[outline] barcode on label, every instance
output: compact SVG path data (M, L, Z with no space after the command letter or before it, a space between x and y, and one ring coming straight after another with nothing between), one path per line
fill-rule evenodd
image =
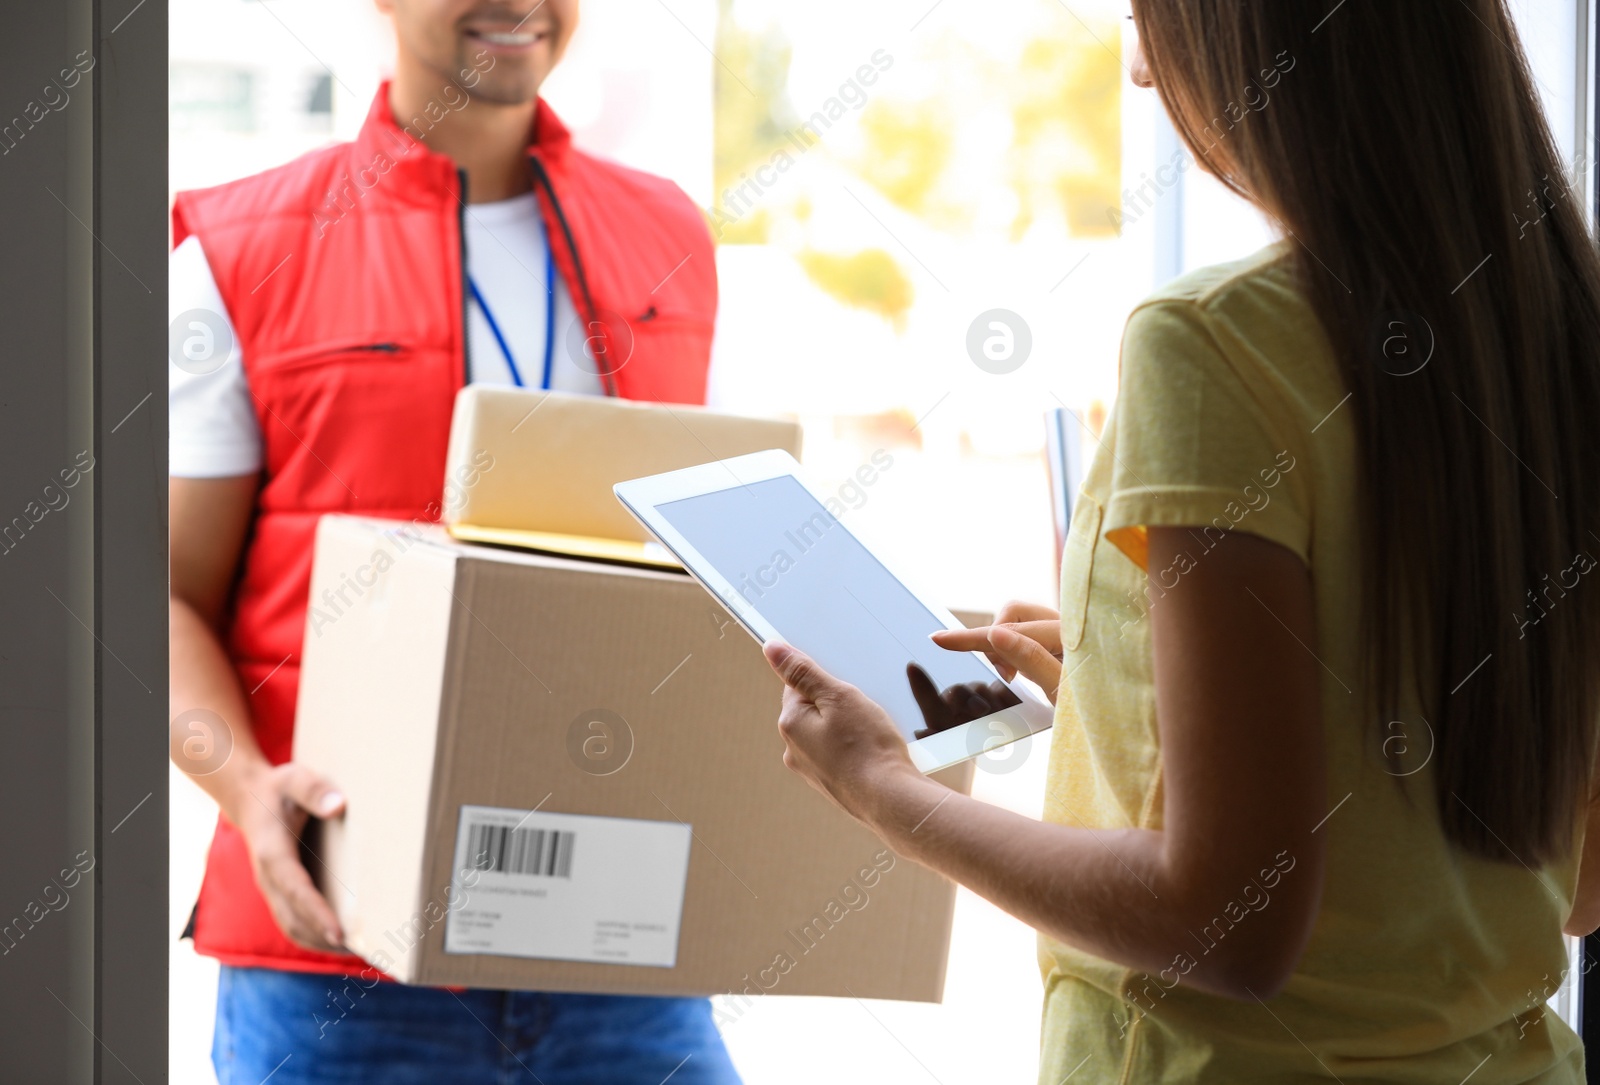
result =
M469 825L468 854L469 863L474 869L499 873L565 878L570 879L575 833L570 831L550 830L479 823Z

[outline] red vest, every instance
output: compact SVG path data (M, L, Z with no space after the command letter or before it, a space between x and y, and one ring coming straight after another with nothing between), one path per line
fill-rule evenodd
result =
M224 640L250 704L254 736L271 763L290 757L316 519L328 512L434 520L441 500L452 405L467 372L463 240L464 180L451 160L427 149L394 124L384 84L356 141L312 152L285 166L211 189L178 194L173 210L174 244L198 236L238 336L263 441L264 477ZM556 262L585 328L555 328L557 351L589 339L608 393L639 400L703 403L717 296L713 244L702 212L671 182L589 156L573 147L564 125L540 102L528 159ZM219 818L191 928L197 951L231 964L329 973L364 967L359 958L308 952L279 931L257 887L242 836L225 818ZM443 116L414 120L410 130L451 122Z

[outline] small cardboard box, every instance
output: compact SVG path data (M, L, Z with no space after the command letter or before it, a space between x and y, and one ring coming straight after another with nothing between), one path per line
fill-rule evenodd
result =
M802 433L796 421L722 413L695 406L645 403L614 398L476 384L463 387L455 400L448 454L443 519L448 525L644 543L651 535L612 495L614 483L778 447L800 459Z
M938 1001L942 995L955 892L954 884L894 854L781 765L782 743L775 726L782 689L754 643L688 575L466 544L431 526L329 515L319 524L296 729L295 758L330 777L348 797L348 814L325 827L317 869L352 949L401 982L563 991L681 995L723 993L836 995ZM971 783L970 763L941 777L964 792Z

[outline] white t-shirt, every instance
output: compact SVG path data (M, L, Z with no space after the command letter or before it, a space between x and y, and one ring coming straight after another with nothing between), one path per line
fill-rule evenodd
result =
M190 236L169 257L169 322L196 309L215 316L221 329L190 321L168 340L179 357L205 357L207 346L225 337L233 348L219 367L211 359L184 369L169 356L169 474L176 477L209 478L254 474L262 465L262 441L235 333L198 237ZM546 246L535 196L531 193L505 201L466 205L465 226L468 272L484 297L507 342L526 387L538 388L542 382L546 334ZM564 283L556 274L551 387L566 392L601 394L604 390L588 352L580 364L565 348L568 330L579 319ZM479 304L469 301L467 330L471 380L475 383L512 384L510 368Z

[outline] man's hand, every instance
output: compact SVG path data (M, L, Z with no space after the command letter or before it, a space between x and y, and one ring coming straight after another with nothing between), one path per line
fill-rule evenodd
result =
M238 825L250 852L257 881L280 929L293 941L309 949L327 952L344 952L342 931L330 904L316 888L300 857L299 842L310 816L329 818L344 813L345 799L330 783L303 766L290 763L263 769L246 784L250 795L240 806Z
M279 928L296 943L315 950L339 952L343 936L332 909L315 887L300 857L299 839L310 816L329 817L343 813L344 800L330 785L308 769L292 764L271 766L254 738L247 697L223 645L220 629L253 515L259 479L254 475L215 479L172 478L169 483L170 543L170 701L173 714L171 740L174 764L216 801L224 816L240 830L252 859L255 876ZM193 759L188 756L190 732L180 723L186 712L198 707L215 717L226 745L207 745L218 756Z
M921 779L909 756L906 740L883 709L857 688L823 671L813 660L787 644L775 641L767 643L763 654L786 685L778 726L786 745L784 765L799 774L848 813L862 821L870 821L870 803L888 779L904 774Z
M997 615L994 625L963 630L941 630L931 635L935 645L954 651L983 651L1007 681L1011 680L1019 672L1039 686L1054 705L1061 680L1063 652L1059 613L1041 605L1013 602L1005 605Z

